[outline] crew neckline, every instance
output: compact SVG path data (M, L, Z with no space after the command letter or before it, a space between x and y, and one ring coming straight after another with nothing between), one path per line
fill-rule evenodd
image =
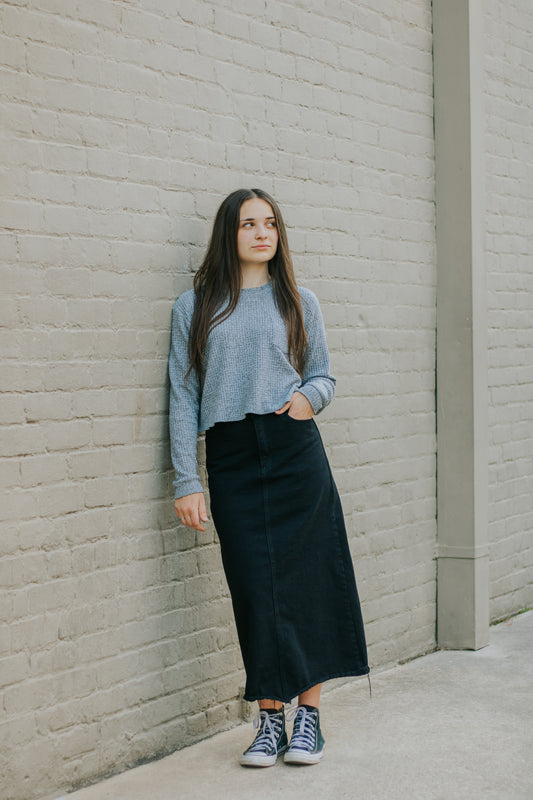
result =
M272 282L271 280L266 283L259 286L253 287L243 287L241 288L241 292L258 292L272 286Z

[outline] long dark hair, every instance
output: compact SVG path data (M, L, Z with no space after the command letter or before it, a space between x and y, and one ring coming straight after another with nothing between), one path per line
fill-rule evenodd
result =
M237 236L239 227L241 206L246 200L258 198L267 202L272 208L278 233L278 243L275 255L268 264L275 301L286 327L289 359L302 378L307 360L308 344L303 319L302 309L289 250L286 230L279 207L269 194L259 189L239 189L227 196L220 206L216 215L210 240L205 257L194 279L195 303L189 338L189 371L195 369L201 381L208 337L210 332L233 313L240 297L242 276L237 247ZM225 308L221 309L226 300Z

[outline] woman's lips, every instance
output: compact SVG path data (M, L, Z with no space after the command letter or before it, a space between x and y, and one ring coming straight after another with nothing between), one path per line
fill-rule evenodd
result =
M253 246L253 249L269 249L270 245L259 245L257 246Z

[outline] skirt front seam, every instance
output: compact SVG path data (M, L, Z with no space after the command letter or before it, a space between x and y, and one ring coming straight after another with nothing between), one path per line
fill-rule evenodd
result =
M268 466L267 461L269 457L263 429L258 429L260 424L260 420L254 420L254 427L258 442L258 446L262 489L263 506L264 531L269 557L271 581L272 604L274 616L274 625L276 633L275 644L277 657L279 686L282 694L284 693L282 665L281 662L281 642L279 612L277 596L277 584L276 567L273 556L269 527L270 522L269 515L268 481L267 482ZM265 695L265 697L260 699L276 699Z

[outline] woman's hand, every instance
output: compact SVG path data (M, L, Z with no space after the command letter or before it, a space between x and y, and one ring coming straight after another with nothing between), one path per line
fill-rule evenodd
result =
M203 531L207 530L201 523L208 521L204 496L203 492L198 492L181 497L175 500L175 512L181 523L196 530Z
M306 397L300 391L295 391L290 400L285 403L282 407L275 412L277 414L282 414L289 409L289 416L295 419L304 420L312 418L314 414L312 406Z

